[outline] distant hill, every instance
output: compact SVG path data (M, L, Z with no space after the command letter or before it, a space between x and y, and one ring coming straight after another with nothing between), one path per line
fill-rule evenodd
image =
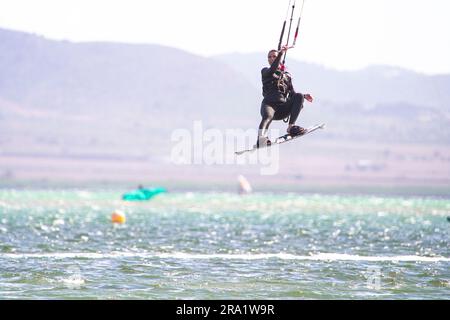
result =
M301 62L287 58L287 66L294 78L294 86L301 92L311 92L321 100L338 104L349 103L359 103L369 108L373 107L378 104L392 104L403 102L413 105L450 111L450 75L444 75L430 76L395 67L383 66L373 66L357 71L338 71L325 68L319 65ZM252 54L230 54L215 56L217 60L226 63L240 73L259 89L260 85L260 70L267 65L266 54L262 53Z
M294 86L298 92L311 92L316 99L314 105L306 104L307 108L302 111L299 121L308 122L324 121L329 123L327 139L365 140L378 142L437 143L450 144L450 75L442 75L430 76L395 67L383 66L374 66L358 71L339 71L325 68L319 65L301 62L287 58L287 68L292 73ZM260 69L267 65L265 53L242 54L234 53L213 57L217 60L226 63L254 85L255 89L261 92Z
M202 119L205 126L222 127L229 125L239 126L243 124L237 114L250 117L255 110L242 108L255 105L258 98L249 82L225 64L216 60L197 56L181 50L157 45L139 45L112 43L79 43L49 40L33 34L0 29L0 137L0 148L7 150L15 149L64 150L80 147L114 150L119 153L134 146L137 152L158 152L154 147L168 145L172 130L181 127L192 128L192 121Z
M251 96L251 85L247 80L237 76L232 69L220 62L188 53L181 50L155 45L140 45L109 43L75 43L64 41L51 41L39 36L0 29L0 96L33 109L50 110L61 110L65 113L75 113L109 112L120 109L135 113L160 112L169 111L182 112L203 115L214 108L220 109L229 108L239 110L238 104L245 103Z
M205 128L255 128L260 121L259 108L261 99L260 70L266 63L264 54L233 54L211 57L202 57L177 49L156 45L108 43L78 43L50 40L38 35L0 29L0 152L40 154L84 154L110 156L122 154L155 157L165 157L170 149L170 135L174 128L192 128L193 120L202 120ZM317 102L304 108L299 121L300 125L325 121L329 127L320 137L328 141L367 141L450 144L450 75L428 76L396 68L377 66L354 72L341 72L289 59L289 67L294 76L294 84L299 91L312 92Z

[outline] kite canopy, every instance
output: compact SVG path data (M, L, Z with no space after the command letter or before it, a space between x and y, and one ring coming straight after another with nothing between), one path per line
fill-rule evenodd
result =
M148 189L142 188L131 191L126 193L122 195L122 199L128 201L141 201L148 200L152 198L156 195L158 194L167 192L167 190L163 188L159 187L158 188L154 188Z

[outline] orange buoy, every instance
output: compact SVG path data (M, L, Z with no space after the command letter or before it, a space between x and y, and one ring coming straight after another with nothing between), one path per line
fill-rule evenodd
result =
M112 213L111 220L113 223L117 223L121 224L125 223L126 219L125 214L123 212L119 211L115 211Z

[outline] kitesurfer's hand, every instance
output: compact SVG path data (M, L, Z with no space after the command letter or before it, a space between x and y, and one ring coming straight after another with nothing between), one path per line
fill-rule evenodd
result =
M285 52L290 49L294 47L293 46L289 46L285 45L281 47L280 52Z
M309 94L304 94L304 98L311 103L313 102L313 97Z

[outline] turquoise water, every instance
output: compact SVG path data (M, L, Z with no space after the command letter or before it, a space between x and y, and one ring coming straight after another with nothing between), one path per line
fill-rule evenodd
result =
M450 255L449 244L450 224L445 218L450 215L450 200L426 198L386 198L380 197L283 194L255 194L243 196L227 193L171 193L159 195L149 202L129 203L120 200L121 192L94 190L50 190L40 191L0 190L0 298L7 299L292 299L450 299ZM113 210L122 210L128 219L124 225L114 225L109 221Z

